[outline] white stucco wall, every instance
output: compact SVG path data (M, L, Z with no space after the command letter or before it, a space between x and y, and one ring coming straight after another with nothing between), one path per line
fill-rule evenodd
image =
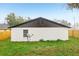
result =
M34 34L32 35L34 36L32 36L30 41L39 41L40 39L49 40L55 40L59 39L64 40L68 40L68 29L66 28L54 28L56 27L52 28L48 27L50 28L12 28L11 31L11 41L27 41L27 38L25 37L23 37L23 30L26 29L27 30L28 29L30 35Z

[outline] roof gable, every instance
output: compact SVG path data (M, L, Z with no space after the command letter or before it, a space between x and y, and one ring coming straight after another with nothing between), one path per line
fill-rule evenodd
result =
M62 27L71 28L67 26L53 21L47 19L45 18L39 17L34 19L33 19L29 21L19 24L20 25L12 26L13 27Z

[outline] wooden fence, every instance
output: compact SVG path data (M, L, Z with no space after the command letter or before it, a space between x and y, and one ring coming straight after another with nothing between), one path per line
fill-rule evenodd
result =
M68 31L69 35L70 36L74 37L79 38L79 30L70 30Z
M11 37L11 31L7 29L5 30L0 30L0 40L4 40L10 37Z

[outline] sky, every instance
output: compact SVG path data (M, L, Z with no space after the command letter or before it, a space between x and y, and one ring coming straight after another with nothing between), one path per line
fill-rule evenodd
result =
M63 19L68 21L69 22L73 23L74 21L74 16L76 18L76 22L78 22L78 13L79 11L78 10L74 10L74 13L71 12L73 11L69 9L67 5L68 4L60 3L0 3L0 23L6 23L5 18L8 14L13 13L17 14L16 15L16 16L29 17L32 19L35 18L39 17L43 17L51 20L57 19L58 20L62 20Z

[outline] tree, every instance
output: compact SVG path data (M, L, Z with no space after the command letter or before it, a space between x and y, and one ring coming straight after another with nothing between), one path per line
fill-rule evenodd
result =
M67 26L71 26L71 23L65 20L59 20L55 19L55 21L62 24Z
M72 9L75 8L79 9L79 3L68 3L68 7Z
M61 24L68 25L66 26L71 26L71 22L70 24L69 22L65 20L61 20Z
M17 17L16 18L16 19L18 23L18 24L22 23L26 21L23 17L19 16Z
M74 9L79 9L79 3L69 3L67 4L68 6L72 11L72 14L74 11ZM74 30L75 28L75 16L74 18ZM75 35L73 30L72 32L73 36L72 34L73 37ZM78 27L78 22L77 25ZM75 14L73 14L73 15L74 15Z
M10 27L11 26L12 26L25 22L25 19L24 18L20 16L16 16L14 13L10 13L10 15L9 13L5 19L7 20L7 21Z
M15 24L15 14L13 13L9 13L11 14L7 15L6 19L9 25L12 26Z
M28 20L32 20L30 19L32 18L28 17L27 16Z
M76 22L75 24L75 28L79 29L79 22Z
M79 3L68 3L67 6L68 4L68 9L69 7L72 11L72 14L74 11L74 9L79 9ZM75 15L74 17L74 30L75 28ZM73 14L73 15L74 15L75 14Z

